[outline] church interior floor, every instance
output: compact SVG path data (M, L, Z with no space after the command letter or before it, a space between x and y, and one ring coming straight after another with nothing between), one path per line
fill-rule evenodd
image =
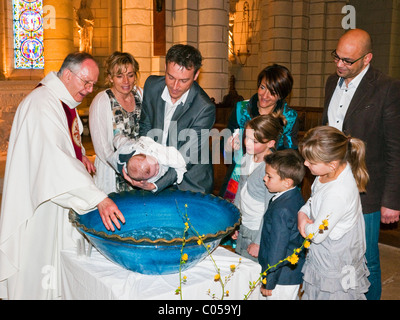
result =
M382 300L400 300L400 227L400 223L381 227L379 244L380 248L380 252L382 275ZM83 136L83 143L85 147L87 156L93 161L94 161L95 154L89 136ZM4 155L0 155L0 202L1 202L6 156Z

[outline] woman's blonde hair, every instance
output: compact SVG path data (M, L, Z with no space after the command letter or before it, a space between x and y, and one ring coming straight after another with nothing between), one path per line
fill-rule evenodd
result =
M105 79L106 85L111 86L110 79L114 76L120 74L124 72L128 65L132 65L135 76L137 80L139 76L139 65L137 61L130 53L116 51L108 57L105 64L105 69L106 75Z
M357 138L347 136L339 130L330 126L320 126L309 130L299 144L299 150L305 160L318 163L318 162L329 163L333 161L340 161L340 163L349 162L359 191L361 192L365 192L369 177L366 167L365 160L365 145L363 141Z

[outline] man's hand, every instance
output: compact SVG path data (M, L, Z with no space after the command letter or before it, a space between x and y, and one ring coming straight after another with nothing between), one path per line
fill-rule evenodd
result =
M381 209L381 222L385 224L388 224L393 223L399 221L399 219L400 211L387 208L382 206Z
M114 224L119 230L121 227L119 221L120 220L123 224L125 223L125 219L123 215L115 203L111 199L107 197L101 202L97 205L102 221L107 230L115 231Z
M150 191L155 189L157 187L152 183L150 183L145 180L140 181L136 181L130 178L127 174L124 168L123 171L122 169L124 179L132 185L132 186L140 188L146 190Z

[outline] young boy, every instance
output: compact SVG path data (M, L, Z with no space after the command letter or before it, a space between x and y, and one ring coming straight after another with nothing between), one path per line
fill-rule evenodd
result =
M297 150L287 149L267 155L264 159L266 163L264 182L269 191L275 194L272 198L267 210L264 215L263 221L259 254L259 261L262 267L262 273L268 268L268 265L272 266L289 256L293 254L294 249L298 248L302 245L303 239L298 230L297 225L297 215L299 210L304 204L303 198L297 186L302 182L305 172L304 161ZM301 270L304 263L304 250L299 255L299 259L298 263L294 265L286 261L280 264L276 268L272 268L267 272L266 279L266 283L261 289L262 294L268 299L281 300L294 300L298 299L298 295L299 287L302 281L302 275Z

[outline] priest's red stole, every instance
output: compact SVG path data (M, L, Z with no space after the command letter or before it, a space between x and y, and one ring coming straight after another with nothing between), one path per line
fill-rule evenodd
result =
M80 136L78 120L77 113L75 108L71 109L63 102L61 100L66 115L67 117L70 134L75 151L77 159L81 160L82 162L82 149L81 136Z
M77 113L75 108L71 109L63 102L60 100L62 104L64 110L68 121L68 125L70 134L75 152L77 159L81 160L82 162L82 147L81 138L79 130L79 125L78 120ZM44 84L40 83L35 87L35 89L42 86Z

